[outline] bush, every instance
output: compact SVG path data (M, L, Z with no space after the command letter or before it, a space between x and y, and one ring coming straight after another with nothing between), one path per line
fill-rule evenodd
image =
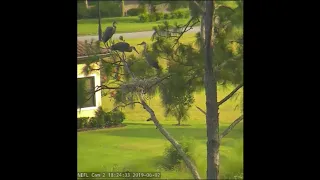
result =
M156 21L164 19L164 13L160 12L156 12L158 13L155 13L156 17Z
M169 18L172 19L176 19L177 17L176 13L171 12Z
M164 19L170 19L170 14L169 13L165 13L164 15Z
M86 127L84 126L87 126L88 121L89 117L80 117L82 118L77 118L77 129L81 129Z
M140 8L131 8L133 9L129 9L127 12L127 16L138 16L140 14L144 13L144 9Z
M149 22L154 22L158 19L156 19L156 14L149 14L149 18L148 16Z
M149 17L147 13L143 13L139 15L139 20L142 22L148 22L149 21Z
M172 16L173 15L177 18L179 19L184 18L184 11L180 10L176 10L172 12Z
M124 113L120 111L116 110L116 111L106 113L105 116L105 124L107 127L114 126L122 124L123 120L124 122L125 117Z
M185 164L182 157L174 147L172 144L165 149L164 156L164 168L171 170L176 169L180 170L185 169ZM196 162L194 161L194 157L195 151L194 153L195 148L194 141L193 139L183 137L181 141L180 140L180 144L183 150L187 155L190 159L191 161Z
M184 14L184 18L189 18L190 16L190 11L188 10L189 11L184 11L183 14Z
M87 129L88 128L97 128L97 118L91 118L88 123Z

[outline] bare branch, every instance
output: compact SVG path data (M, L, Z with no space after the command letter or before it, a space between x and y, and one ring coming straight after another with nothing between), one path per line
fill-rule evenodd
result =
M239 85L231 92L226 96L219 102L218 101L218 106L222 105L222 104L232 97L239 89L243 87L243 83L242 83Z
M235 120L234 121L229 127L225 129L223 133L220 135L220 139L224 137L230 132L231 132L231 131L237 124L243 120L243 115L242 115Z
M200 111L205 115L206 115L206 111L202 110L200 107L196 106L196 108Z

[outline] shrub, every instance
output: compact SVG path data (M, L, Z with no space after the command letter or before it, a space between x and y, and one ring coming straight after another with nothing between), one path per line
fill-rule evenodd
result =
M143 13L139 15L139 19L141 22L145 22L149 21L149 17L147 13Z
M95 111L95 114L96 124L95 128L101 128L105 126L105 119L104 121L105 117L105 113L106 114L103 110L101 106Z
M91 118L88 123L88 127L86 128L97 128L97 118Z
M156 20L156 14L154 13L150 14L149 15L149 22L155 22Z
M160 12L156 12L158 13L155 13L156 17L156 21L164 19L164 13Z
M77 129L81 129L86 127L84 126L87 126L87 122L89 118L90 117L80 117L82 118L77 118Z
M182 157L178 152L173 146L174 145L167 146L164 152L164 162L163 164L164 168L171 170L175 169L179 169L180 170L185 169L185 164ZM194 159L194 151L195 149L194 140L189 138L182 137L182 139L180 142L180 144L183 150L187 155L190 159L191 161L195 162Z
M172 12L170 14L170 19L176 19L177 17L176 13Z
M164 15L164 19L170 19L170 14L169 13L165 13Z
M116 111L106 113L105 117L104 121L105 119L105 124L107 127L114 126L122 124L123 120L124 122L125 117L124 113L118 110L114 110Z
M176 10L171 13L175 16L175 17L180 19L183 18L184 18L184 11L180 10Z
M190 16L190 11L188 10L183 12L184 16L184 18L189 18Z
M131 8L133 9L129 9L127 12L127 16L138 16L140 14L144 13L144 9L140 8Z

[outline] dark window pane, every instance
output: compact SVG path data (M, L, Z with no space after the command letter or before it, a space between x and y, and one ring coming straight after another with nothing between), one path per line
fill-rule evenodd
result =
M92 107L96 106L95 95L94 97L93 93L95 89L95 81L94 77L85 77L83 78L78 78L78 108L81 107L81 108Z

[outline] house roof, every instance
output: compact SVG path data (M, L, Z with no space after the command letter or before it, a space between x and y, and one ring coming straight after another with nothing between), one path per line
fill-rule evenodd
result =
M103 48L101 48L98 41L92 42L92 44L87 42L79 41L77 41L77 55L78 59L80 57L92 55L96 54L100 55L102 54L104 55L108 53L109 51L109 49Z

